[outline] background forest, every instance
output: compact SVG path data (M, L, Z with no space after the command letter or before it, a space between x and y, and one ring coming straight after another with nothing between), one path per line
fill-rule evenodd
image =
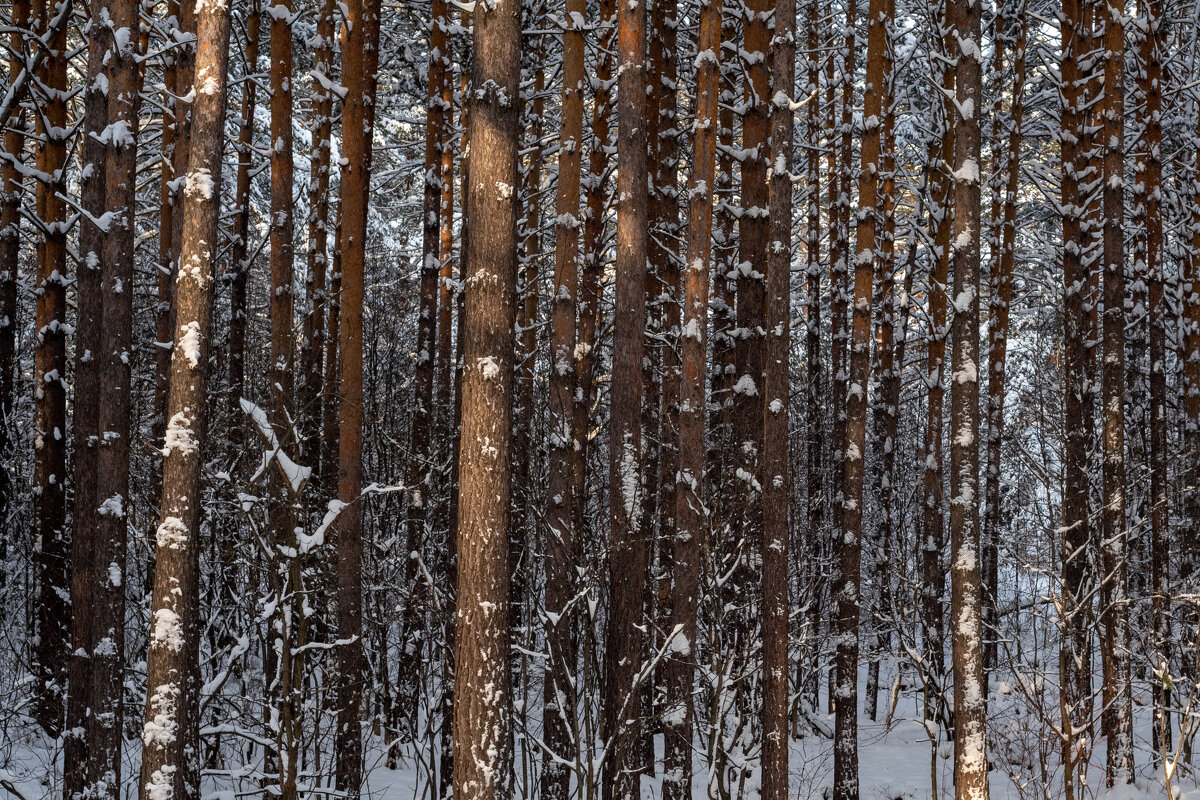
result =
M4 0L0 23L0 789L17 800L234 800L238 798L641 798L1086 798L1196 793L1200 403L1200 6L1190 0L564 0L235 0Z

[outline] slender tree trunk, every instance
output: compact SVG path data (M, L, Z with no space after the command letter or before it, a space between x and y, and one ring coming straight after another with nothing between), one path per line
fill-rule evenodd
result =
M339 655L336 785L351 800L358 798L362 782L362 704L366 667L362 644L362 538L361 515L363 411L363 295L366 225L369 188L375 84L369 70L378 39L379 15L370 0L350 0L342 50L343 73L346 91L342 119L342 164L340 184L341 239L337 248L341 256L340 271L335 269L335 283L340 280L338 364L339 368L338 497L343 509L338 519L337 591ZM440 196L432 206L435 216ZM436 281L436 259L432 275Z
M270 142L271 195L270 200L270 405L268 412L277 447L292 459L301 456L295 432L299 426L302 436L306 426L295 407L294 258L292 47L292 12L290 0L283 0L270 8ZM278 719L274 720L279 791L283 800L294 800L296 794L302 656L297 655L306 618L301 607L303 589L299 584L299 552L296 545L297 503L302 476L271 468L268 473L269 508L273 553L269 567L276 614L272 620L267 679L274 690Z
M843 467L841 556L837 596L836 709L834 744L834 800L850 800L858 796L857 688L858 670L860 605L860 567L863 493L871 328L871 306L875 259L876 217L874 211L878 199L882 82L887 20L887 0L871 0L868 13L867 73L864 94L864 121L858 194L859 210L856 234L856 246L846 414L846 435Z
M777 91L772 97L770 144L773 168L770 181L770 236L766 285L766 352L763 403L763 495L764 539L761 552L763 605L763 715L762 800L788 800L789 686L788 675L789 617L788 586L788 510L791 488L788 475L789 455L791 272L793 113L791 106L795 80L795 0L775 0L775 31L771 43L772 81Z
M1103 535L1101 553L1106 591L1101 591L1104 671L1104 705L1110 720L1106 728L1108 738L1106 775L1109 786L1133 781L1133 747L1127 551L1124 399L1125 389L1125 300L1123 150L1124 104L1124 6L1117 0L1108 0L1103 30L1104 57L1103 120L1103 267L1104 287L1102 384L1103 388Z
M697 650L697 614L701 548L710 542L705 487L706 370L709 276L712 263L712 237L722 24L720 0L705 0L700 7L692 165L687 194L687 251L682 288L683 324L680 335L682 373L679 385L679 472L675 514L678 532L671 551L672 563L671 623L681 628L668 656L663 797L667 800L685 800L691 797L695 707L693 691Z
M942 65L941 90L943 96L940 140L932 143L933 155L929 162L934 165L930 201L931 231L935 246L928 292L929 333L927 343L927 371L925 379L928 392L924 450L923 513L921 543L922 635L926 665L925 720L938 718L945 723L944 681L945 673L944 650L945 633L944 612L945 574L942 564L945 547L945 522L943 506L945 361L946 339L949 331L947 302L953 209L953 196L950 178L955 141L952 96L955 84L955 70ZM945 0L940 18L945 53L953 52L952 0Z
M517 257L518 93L522 19L518 5L475 6L474 19L472 100L469 120L472 170L467 196L471 232L466 255L464 368L462 382L462 428L459 479L460 492L457 578L458 614L455 628L454 797L494 800L508 794L510 768L506 763L510 722L508 517L510 512L510 453L514 359L514 316Z
M609 151L612 146L614 131L610 122L613 108L612 80L615 69L615 40L616 0L600 0L598 25L599 55L595 70L591 128L592 136L589 147L587 177L585 183L585 212L583 254L583 270L580 283L576 356L577 381L576 424L582 432L582 449L578 452L574 474L576 496L580 498L578 525L581 537L587 535L588 519L586 512L589 469L589 445L591 438L591 414L596 398L596 349L601 309L606 224L605 213L608 202Z
M248 258L251 185L253 159L254 121L257 97L257 83L253 79L242 82L241 110L239 119L238 162L236 174L234 236L229 270L232 274L230 289L231 306L227 361L228 365L229 405L231 413L240 413L239 402L245 393L245 375L248 287L251 264ZM257 70L261 25L258 0L253 0L246 17L246 41L244 54L247 74L252 76ZM230 463L241 456L244 426L235 424L230 427L229 438ZM232 600L233 584L226 580L227 586Z
M982 108L981 6L973 0L957 0L954 32L960 46L956 59L956 129L953 180L954 189L952 322L950 523L951 535L951 605L955 727L954 770L956 799L986 800L988 796L988 767L986 755L986 691L983 674L981 587L979 563L979 505L978 484L979 458L979 357L980 189L980 125L978 115L967 111Z
M1079 146L1085 122L1080 85L1082 77L1079 58L1090 48L1083 31L1083 10L1078 0L1067 0L1063 6L1060 113L1062 133L1060 137L1062 171L1061 196L1063 235L1062 267L1064 286L1064 483L1062 507L1061 589L1063 611L1060 659L1060 693L1061 723L1081 732L1090 726L1090 673L1086 614L1091 602L1087 597L1088 553L1091 528L1089 507L1088 449L1090 418L1086 341L1089 329L1085 298L1088 281L1084 258L1088 235L1083 225L1085 202L1078 179L1086 164L1087 153ZM1062 762L1069 767L1065 797L1072 800L1080 776L1078 770L1083 744L1077 737L1063 737Z
M192 110L193 132L188 162L189 188L184 199L180 281L176 287L177 317L167 407L170 417L164 450L162 511L156 538L156 560L147 669L149 692L146 702L139 797L143 800L190 796L194 788L182 786L184 776L192 771L186 762L199 760L196 704L200 687L190 679L189 640L196 638L196 608L190 601L198 575L195 565L200 517L200 477L206 428L207 382L213 285L212 242L217 241L230 24L227 4L209 3L199 7L196 72L201 90L196 94Z
M871 473L871 493L877 498L878 520L870 545L875 554L871 579L875 587L873 614L874 639L865 690L865 711L872 721L877 720L881 658L890 646L889 620L890 610L890 558L895 525L893 504L894 452L899 400L899 373L903 366L896 358L896 316L898 301L895 274L894 230L895 180L892 20L894 16L893 0L889 0L881 78L882 108L880 170L881 190L877 199L877 263L876 267L879 319L875 334L875 353L872 364L877 395L872 400L872 443L878 454Z
M1164 46L1161 24L1162 6L1158 0L1144 0L1142 5L1146 26L1141 58L1142 93L1146 104L1146 167L1143 177L1146 207L1146 272L1149 284L1148 289L1150 425L1150 537L1152 664L1156 669L1171 663L1171 643L1169 550L1168 447L1167 429L1166 318L1161 187L1162 183L1162 61ZM1155 716L1152 739L1157 754L1170 749L1172 742L1170 715L1171 691L1164 681L1156 680L1154 686Z
M571 473L587 432L576 425L575 392L577 387L575 359L579 285L580 199L585 63L583 24L586 18L586 0L568 0L562 17L563 37L562 146L559 156L556 207L555 275L551 319L549 422L549 498L545 522L546 576L544 611L549 659L544 680L543 722L546 746L557 758L546 755L541 776L542 796L547 800L567 800L572 776L567 766L576 753L572 740L576 703L576 649L571 605L576 593L577 519L581 500Z
M322 383L326 342L326 310L328 294L328 234L330 191L331 147L333 120L333 64L335 0L322 0L315 41L313 100L312 134L308 221L307 290L302 351L302 389L298 399L304 427L301 452L307 465L313 468L314 474L321 474L319 436L322 430ZM324 493L329 487L319 483L318 491Z
M55 17L69 12L69 7L36 0L32 16L39 31L50 36L47 45L52 52L44 59L38 78L50 96L36 116L38 123L37 170L45 177L38 182L36 193L37 216L44 226L37 248L37 263L35 325L38 332L34 366L34 536L38 546L36 560L38 583L36 669L37 681L35 717L42 730L53 738L62 731L63 715L62 703L68 653L69 631L68 537L65 529L66 483L67 275L66 195L67 51L66 25L56 24Z
M18 304L18 273L20 249L20 217L23 177L20 167L24 163L25 138L24 134L25 120L23 112L15 111L7 122L2 146L11 159L0 165L0 283L0 461L11 462L14 443L10 438L9 418L15 406L15 373L17 365L16 339ZM14 0L10 7L10 23L14 29L9 38L9 45L12 49L8 66L10 90L14 90L21 70L19 56L24 35L18 29L29 25L30 0ZM9 542L14 539L8 512L15 500L11 469L0 467L0 558L7 558Z
M635 745L640 739L638 688L644 641L642 634L647 548L641 517L642 465L641 419L643 338L646 313L644 304L647 255L647 192L646 65L645 58L646 4L620 3L617 14L618 208L616 247L617 252L609 456L610 518L609 562L611 593L604 681L604 737L607 754L605 800L635 800L639 795L639 757Z
M983 544L984 622L987 641L985 645L985 670L995 670L998 663L998 548L1002 515L1001 475L1007 346L1016 232L1016 195L1019 187L1024 85L1026 64L1025 48L1027 24L1024 0L1019 0L1013 12L1016 26L1013 56L1013 82L1007 141L1003 208L998 250L993 260L988 323L989 347L987 468Z
M130 495L131 371L133 340L133 302L136 202L137 139L139 101L137 35L140 8L136 0L119 0L107 8L114 30L114 47L107 55L108 130L106 211L114 222L105 237L102 264L102 334L98 355L102 372L98 382L100 443L96 455L96 500L99 504L92 557L93 591L91 610L94 644L91 654L91 706L88 721L88 780L91 798L115 800L120 796L123 719L126 533L132 506Z
M738 218L737 327L733 408L735 457L729 468L736 470L734 526L735 536L743 541L733 588L738 606L746 607L735 637L739 649L744 646L757 619L754 555L761 550L763 505L760 467L764 429L762 382L764 371L764 311L769 212L767 169L770 160L768 108L771 96L768 67L770 0L744 0L743 49L746 77L743 89L740 213Z
M822 317L820 244L821 224L820 143L828 149L828 131L821 131L820 110L820 69L822 42L824 32L823 13L818 0L807 0L807 92L811 98L807 104L807 182L805 197L807 215L805 295L806 309L806 380L805 484L809 550L804 556L808 564L805 572L813 581L812 596L819 599L811 604L806 622L815 635L822 615L820 599L825 589L824 568L821 562L824 544L828 540L825 524L827 502L824 456L827 420L821 336ZM797 684L803 686L802 701L816 709L819 676L817 647L809 646L798 661ZM830 186L837 185L831 168L826 176Z
M107 12L101 0L92 0L88 33L88 74L84 97L84 135L81 145L81 159L87 167L80 178L80 202L91 219L83 219L79 232L80 259L76 275L75 380L72 412L74 501L71 558L71 647L68 664L68 687L63 748L63 798L72 800L90 788L87 783L89 710L93 707L91 676L94 645L92 603L94 580L93 553L98 521L97 452L102 442L99 435L102 314L103 233L99 223L106 209L106 142L100 137L109 123L104 60L111 46L111 30L97 21ZM22 67L15 63L12 68L18 72Z

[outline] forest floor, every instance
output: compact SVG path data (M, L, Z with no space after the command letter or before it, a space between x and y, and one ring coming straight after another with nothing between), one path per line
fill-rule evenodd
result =
M932 782L937 782L937 800L952 799L952 746L943 740L934 748L920 718L920 694L901 691L890 722L884 721L889 709L886 691L880 694L879 722L860 714L859 726L861 800L933 800ZM1020 692L1004 681L993 683L989 719L989 749L992 800L1056 800L1062 797L1061 762L1049 712L1057 714L1056 689L1049 686L1036 707L1027 686ZM25 715L10 715L0 726L0 800L60 800L61 754L33 727L19 722ZM1077 800L1139 800L1166 797L1162 767L1150 752L1150 703L1135 691L1135 730L1137 772L1135 784L1110 792L1104 788L1104 748L1102 739L1089 752L1088 782ZM833 774L832 715L814 714L802 737L792 741L790 795L799 800L830 799ZM425 777L430 772L410 745L397 769L387 768L385 749L377 742L368 748L364 800L432 800ZM203 800L235 800L260 794L259 763L245 765L240 773L205 774ZM123 800L137 800L137 765L136 742L126 742ZM1200 800L1200 769L1189 776L1182 765L1175 780L1174 800ZM704 765L698 751L693 791L693 798L723 797ZM662 737L656 742L659 759L654 776L643 779L643 800L658 800L662 795ZM757 796L757 775L752 772L731 795L737 800L750 800ZM328 792L302 793L310 800L326 800ZM515 800L530 796L518 789Z

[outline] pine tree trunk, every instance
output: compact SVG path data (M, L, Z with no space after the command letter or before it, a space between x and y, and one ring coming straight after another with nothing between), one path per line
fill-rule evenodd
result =
M89 753L87 730L92 701L91 668L94 647L92 601L94 578L93 553L98 521L97 452L101 442L99 435L102 314L103 233L98 223L106 207L106 144L100 137L109 123L104 60L111 45L111 29L96 22L106 10L100 0L94 0L89 11L92 21L88 33L88 74L84 97L84 135L81 145L81 159L88 169L80 176L80 204L92 219L84 218L79 230L80 259L76 275L75 378L72 411L73 441L73 524L71 550L71 646L68 664L68 687L63 748L63 799L72 800L87 788Z
M944 612L945 574L942 564L945 547L944 488L944 416L946 339L949 331L947 302L953 205L953 196L950 178L955 141L952 96L955 84L955 71L943 64L940 83L943 97L940 141L931 142L932 184L930 194L930 215L935 254L928 290L929 331L927 341L927 369L925 380L928 392L924 450L923 511L920 553L923 656L926 662L925 721L937 719L949 725L945 711ZM953 53L953 0L945 0L940 17L945 53Z
M236 150L238 155L236 178L234 236L229 270L232 274L230 289L230 321L228 346L229 413L240 413L239 403L245 392L245 366L247 347L247 297L251 264L248 258L251 187L253 161L254 119L257 106L257 81L247 80L242 83L241 111L239 118L239 136ZM256 74L260 42L261 20L258 0L252 0L246 19L245 67L248 74ZM241 446L244 439L244 425L230 425L229 440L230 462L242 457Z
M645 640L642 633L647 549L641 513L643 458L641 428L643 334L646 314L644 303L647 255L647 143L646 116L646 4L621 3L617 10L618 208L616 239L616 274L609 454L610 516L609 562L611 593L604 681L604 737L607 756L604 800L635 800L640 794L638 769L641 758L635 745L640 741L639 677Z
M1165 50L1161 25L1162 7L1158 0L1145 0L1142 4L1146 27L1141 56L1142 93L1145 99L1146 131L1146 167L1143 177L1146 201L1146 272L1149 280L1148 294L1150 425L1150 568L1152 667L1157 668L1170 663L1171 643L1169 549L1168 446L1167 429L1166 318L1161 187L1162 183L1162 57ZM1152 739L1156 754L1170 749L1172 744L1170 713L1171 692L1163 680L1155 680L1153 690L1155 714Z
M340 240L336 247L341 256L340 270L335 268L334 281L339 288L338 355L338 499L343 509L338 519L337 595L339 652L338 703L335 786L351 800L357 800L363 780L362 705L366 666L362 643L362 610L363 606L361 509L363 418L363 296L366 225L369 192L375 84L372 63L377 54L379 23L378 6L370 0L353 0L348 5L348 17L342 45L345 94L342 118L342 166L340 182ZM432 275L436 281L436 259ZM440 198L435 198L434 213Z
M99 504L92 556L93 592L91 607L94 646L91 652L91 705L88 726L88 780L93 798L116 800L120 795L124 672L125 580L127 518L133 509L130 495L131 427L131 353L133 346L133 297L134 273L138 110L139 106L137 31L140 8L136 0L119 0L108 7L118 45L106 55L109 134L106 163L106 210L116 225L105 235L102 262L102 333L98 355L102 372L98 387L100 444L96 457L96 497Z
M66 194L67 52L66 26L56 23L56 16L69 13L69 6L56 6L45 0L33 2L32 17L39 32L49 36L50 55L44 59L38 78L50 95L35 116L38 122L37 170L45 177L36 184L36 213L44 227L37 246L35 326L38 332L34 363L34 538L38 544L36 563L38 581L35 720L52 739L63 729L63 686L66 676L69 634L68 536L65 529L66 487L67 276Z
M508 747L511 709L509 651L509 559L508 548L515 297L517 257L518 93L522 19L517 4L475 7L472 94L469 123L472 169L466 196L471 229L466 257L465 334L463 359L457 590L458 612L455 629L454 746L454 797L493 800L506 795L509 785Z
M11 462L14 443L10 438L9 420L16 403L14 377L17 364L16 339L18 304L18 273L20 249L20 214L23 177L20 168L25 160L24 114L14 109L6 123L3 142L4 150L12 160L0 165L0 296L0 458L6 465ZM8 543L14 539L8 512L14 502L13 471L11 466L0 467L0 560L8 556ZM9 85L14 99L18 98L17 83L20 74L19 57L23 35L18 29L10 34ZM10 6L10 24L16 29L29 25L30 0L14 0Z
M192 110L191 152L187 164L190 183L184 198L180 280L176 287L177 317L167 407L170 417L164 449L162 511L156 538L156 560L147 671L150 692L146 702L139 798L153 800L166 796L190 797L195 787L184 787L184 777L196 771L199 752L197 713L199 686L191 680L190 641L197 639L197 611L191 600L198 576L195 564L198 548L200 480L206 425L208 354L214 275L210 242L217 241L230 25L228 5L211 3L199 8L196 71L202 91L197 92Z
M858 795L858 746L857 737L860 600L860 570L864 466L866 445L867 395L870 361L871 307L875 260L876 218L874 211L878 199L884 51L886 46L887 0L871 0L868 12L867 72L864 93L864 116L858 198L859 210L856 232L856 248L846 407L846 433L843 467L839 580L837 586L836 712L834 742L834 800L850 800Z
M1067 426L1065 431L1062 545L1063 644L1060 657L1062 722L1080 729L1090 725L1090 669L1087 665L1088 640L1086 613L1092 602L1087 600L1088 552L1091 530L1089 507L1088 447L1090 423L1086 336L1089 328L1085 297L1088 281L1084 258L1088 235L1083 226L1085 203L1076 177L1086 166L1087 153L1079 144L1085 122L1080 89L1080 56L1089 49L1083 30L1083 12L1080 4L1072 0L1064 5L1061 75L1061 163L1065 166L1060 195L1063 210L1064 352L1064 417ZM1077 764L1079 742L1071 737L1063 741L1063 764ZM1073 789L1077 776L1072 774L1068 789Z
M675 516L678 533L671 549L671 623L680 629L668 654L663 800L685 800L691 797L695 708L693 689L697 656L697 615L701 548L710 542L705 488L706 424L707 419L706 382L709 275L712 264L712 237L722 24L720 0L706 0L700 7L695 106L696 119L692 141L692 167L687 196L687 252L682 285L683 324L680 335L681 379L679 383L679 472Z
M546 566L544 612L548 660L543 689L543 721L545 745L557 758L546 755L540 779L544 800L567 800L572 775L567 765L576 756L572 740L576 703L575 679L577 658L571 604L577 591L578 537L576 526L581 500L571 473L587 432L576 425L575 402L576 381L575 360L579 286L580 200L585 65L584 30L586 0L568 0L563 12L562 145L558 160L554 291L552 296L549 386L549 488L545 527Z
M322 428L322 383L326 342L326 318L328 267L328 235L330 192L331 147L333 120L332 66L334 41L335 0L322 0L316 33L314 62L313 109L309 188L307 278L307 291L302 348L301 391L298 400L303 422L301 453L315 475L321 475L319 438ZM318 482L318 492L323 493L329 488Z
M995 670L998 663L998 549L1002 516L1001 474L1007 346L1016 232L1016 196L1019 186L1025 74L1026 12L1023 0L1019 0L1014 11L1016 28L1013 55L1013 81L1004 172L1005 187L997 256L993 258L988 326L989 346L987 471L983 541L983 563L985 647L985 670Z
M1104 663L1104 706L1111 721L1105 726L1108 740L1106 774L1109 786L1133 781L1133 748L1127 551L1124 399L1125 389L1125 288L1123 191L1124 53L1123 5L1115 0L1108 1L1103 30L1104 57L1103 120L1103 365L1102 369L1103 413L1103 535L1101 553L1104 576L1101 593L1102 652Z
M951 619L954 623L951 638L954 677L954 780L956 798L982 800L988 798L988 765L986 755L986 691L983 672L981 586L979 562L979 370L980 193L980 126L978 114L967 112L982 107L981 6L973 0L957 0L955 12L955 36L959 43L955 69L956 113L953 183L955 208L951 254L953 260L951 406L950 531Z
M775 0L775 30L771 43L772 82L777 91L772 96L770 146L772 169L769 191L770 215L770 239L768 251L765 363L763 406L763 505L764 539L762 544L763 642L762 800L788 800L789 641L788 560L789 543L788 512L791 490L789 475L789 416L790 402L792 175L794 115L791 106L795 82L795 0Z

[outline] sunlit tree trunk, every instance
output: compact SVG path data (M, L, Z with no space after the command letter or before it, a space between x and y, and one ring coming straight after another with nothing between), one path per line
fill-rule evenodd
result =
M988 796L988 765L986 755L986 688L984 683L979 535L979 297L981 221L980 200L980 160L981 144L979 112L982 108L981 6L973 0L956 0L955 33L958 44L955 85L954 214L951 256L953 262L951 387L950 554L952 645L954 679L954 795L961 800L985 800Z
M609 451L610 519L609 561L611 592L604 680L604 736L607 755L605 789L605 800L635 800L640 794L636 744L640 739L638 678L642 662L644 638L642 633L647 549L641 516L642 439L640 426L643 342L646 312L644 304L647 255L647 185L646 64L645 60L646 4L619 3L617 12L618 208L616 240L616 279Z
M516 4L475 7L472 94L470 113L471 179L466 192L471 229L466 256L464 365L462 383L462 445L460 457L457 594L458 612L455 629L454 797L494 800L507 795L510 768L506 758L511 720L509 649L509 553L510 453L515 336L513 331L517 263L518 93L522 17Z
M156 561L147 665L148 694L142 731L143 746L139 796L143 800L189 797L197 788L184 785L185 776L197 772L199 752L197 713L199 686L191 678L189 641L197 638L197 616L192 597L197 579L200 481L205 436L211 311L214 280L212 242L217 241L228 59L229 13L227 4L209 3L198 8L196 76L203 90L196 93L192 109L192 132L187 170L190 185L184 197L180 279L174 292L177 311L167 409L170 414L164 451L161 515L156 535Z

